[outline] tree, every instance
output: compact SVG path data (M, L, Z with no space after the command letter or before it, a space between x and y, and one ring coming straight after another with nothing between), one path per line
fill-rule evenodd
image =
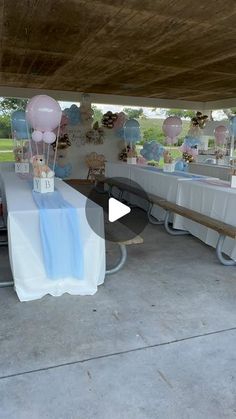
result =
M11 136L11 128L10 119L9 115L0 115L0 138L10 138Z
M10 115L14 110L23 109L25 109L27 103L27 99L8 98L0 98L0 113L2 113L6 115Z
M194 117L196 113L192 110L186 110L178 109L172 108L174 109L167 109L166 112L167 116L176 116L181 118L181 117L185 118L189 118L190 119Z
M123 111L128 117L130 119L135 118L137 119L143 116L143 109L141 108L137 109L129 108L124 108Z
M93 113L93 118L94 122L101 122L101 121L103 114L102 110L96 107L96 105L92 105Z

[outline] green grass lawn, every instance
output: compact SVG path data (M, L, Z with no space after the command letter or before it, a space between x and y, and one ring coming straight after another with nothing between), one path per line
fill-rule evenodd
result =
M148 138L148 141L153 140L151 139L156 140L164 144L165 136L162 130L162 127L164 119L159 119L155 118L151 119L139 118L140 130L141 128L142 141L146 141ZM182 121L182 131L180 135L178 136L179 140L183 140L189 129L190 121Z
M5 162L14 161L13 151L13 140L11 139L0 139L0 162Z
M0 151L3 150L11 150L13 147L13 140L11 139L0 139Z
M13 152L7 152L1 153L1 150L0 152L0 162L13 162L14 160Z

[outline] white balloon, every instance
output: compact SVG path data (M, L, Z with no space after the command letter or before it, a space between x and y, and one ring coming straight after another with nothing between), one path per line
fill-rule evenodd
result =
M32 139L34 142L38 142L42 141L43 137L43 133L41 131L35 130L32 134Z
M46 131L45 133L44 131L43 137L43 141L48 144L51 144L55 142L56 138L56 134L54 132L50 131Z

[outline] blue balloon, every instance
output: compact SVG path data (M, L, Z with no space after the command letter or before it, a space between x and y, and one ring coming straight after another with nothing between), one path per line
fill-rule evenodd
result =
M129 144L136 144L141 138L140 126L138 122L134 119L130 119L126 121L123 128L124 128L124 137L125 141Z
M69 163L62 167L57 164L56 164L54 169L56 177L63 178L61 179L67 178L71 175L72 167L71 163Z
M184 172L188 171L188 163L183 160L178 160L177 162L176 160L175 166L175 170L181 171L185 171Z
M231 135L232 135L236 136L236 116L234 116L230 118L230 131Z
M11 115L11 124L13 133L13 137L18 140L23 139L28 139L28 132L26 119L24 110L16 110L18 111L14 111Z

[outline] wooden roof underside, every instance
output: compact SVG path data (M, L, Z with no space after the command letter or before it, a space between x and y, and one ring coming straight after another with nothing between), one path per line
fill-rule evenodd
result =
M6 86L77 91L117 95L198 101L212 101L236 97L236 0L61 0L0 0L0 25L1 35L0 86Z

